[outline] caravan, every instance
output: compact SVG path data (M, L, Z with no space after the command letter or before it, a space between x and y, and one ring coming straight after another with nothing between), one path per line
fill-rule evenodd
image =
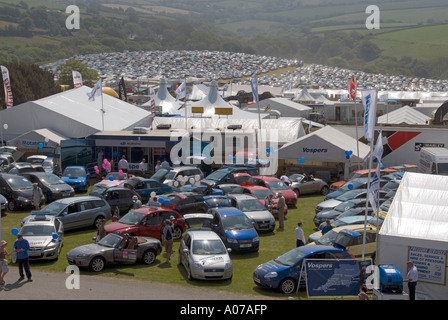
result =
M418 164L418 172L423 173L431 174L448 175L448 148L443 148L432 147L430 148L421 148L420 153Z

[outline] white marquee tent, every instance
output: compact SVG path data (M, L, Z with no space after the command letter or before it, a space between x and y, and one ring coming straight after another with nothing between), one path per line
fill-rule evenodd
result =
M103 130L103 118L104 120L104 130L129 130L135 127L148 126L149 122L150 113L138 107L108 95L96 96L94 101L89 101L87 94L93 90L86 86L65 91L54 95L37 100L28 102L0 111L0 118L3 124L8 124L8 129L3 132L5 140L10 140L24 133L34 130L46 128L63 136L70 138L82 138ZM102 107L104 110L104 118L102 115Z
M397 267L405 279L407 274L407 261L411 259L418 270L419 279L416 289L416 299L448 300L447 270L448 228L448 217L446 203L448 196L448 176L434 175L406 172L403 177L386 217L379 232L377 254L379 264L391 264ZM404 289L407 293L407 285L405 284Z
M266 99L259 101L260 110L265 110L266 107L269 107L270 110L274 110L279 112L281 117L299 117L308 118L309 114L312 110L312 108L302 104L294 102L289 99L285 98L278 97L280 98L272 98Z
M155 101L156 106L160 106L163 114L181 114L184 112L178 111L179 107L184 103L178 100L170 94L167 88L167 81L163 77L160 81L160 85L158 90L156 94ZM151 100L142 105L142 107L149 107Z
M415 109L408 106L404 106L400 108L378 117L377 122L379 124L407 124L412 125L417 124L422 125L429 124L430 117Z

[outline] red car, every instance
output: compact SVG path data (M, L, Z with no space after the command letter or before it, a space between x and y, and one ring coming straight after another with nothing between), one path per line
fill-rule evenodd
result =
M277 205L278 199L274 192L273 192L268 188L261 186L254 186L246 185L242 187L245 191L245 193L248 193L257 198L258 198L263 205L266 205L266 200L269 195L269 194L273 194L273 198L272 213L276 219L277 217L278 219L278 214ZM287 205L285 205L285 211L284 213L286 217L288 211L287 209Z
M246 173L234 173L232 174L231 175L235 183L241 185L241 186L250 185L254 185L254 180L252 176L250 174Z
M114 218L112 223L105 226L106 234L113 233L119 234L126 233L137 236L152 237L161 240L162 230L165 224L165 220L173 216L175 217L174 224L174 239L180 239L186 230L186 226L185 219L178 213L169 209L157 208L143 207L138 209L134 209L130 211L120 219Z
M253 176L254 181L255 185L263 186L268 188L272 191L278 196L278 194L280 191L285 199L286 204L292 206L296 206L297 202L297 197L294 191L280 179L272 176Z

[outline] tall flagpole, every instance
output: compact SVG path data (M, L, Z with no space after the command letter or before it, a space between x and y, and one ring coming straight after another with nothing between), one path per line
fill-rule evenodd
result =
M102 78L101 80L101 89L100 87L101 93L101 103L102 119L102 131L106 130L105 129L104 124L104 112L105 114L103 100L102 81Z
M185 111L185 128L187 132L188 132L187 115L187 92L186 87L187 83L186 80L186 76L185 79L185 101L184 105Z

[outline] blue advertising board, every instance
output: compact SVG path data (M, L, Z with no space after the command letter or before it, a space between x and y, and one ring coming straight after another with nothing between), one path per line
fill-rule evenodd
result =
M306 259L304 265L306 276L306 284L308 297L337 296L354 296L358 295L361 283L361 270L358 261L353 259L341 260L318 260Z

